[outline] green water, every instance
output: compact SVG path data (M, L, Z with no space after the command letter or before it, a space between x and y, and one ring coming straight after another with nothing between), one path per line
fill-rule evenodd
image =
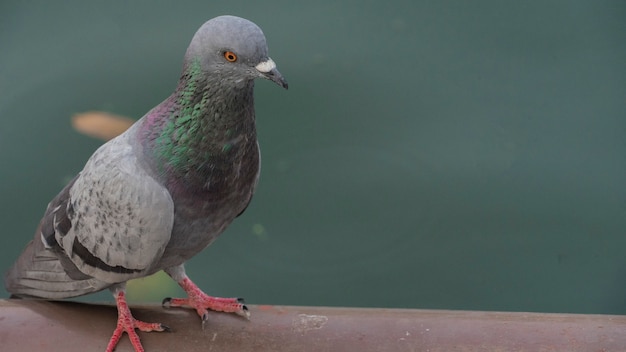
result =
M166 97L175 88L184 51L195 30L208 18L227 13L249 18L261 26L267 35L271 56L290 83L287 92L266 81L256 84L257 118L264 163L259 189L248 211L213 245L187 264L189 275L210 294L245 297L249 303L626 314L626 3L622 1L368 1L158 2L134 1L131 5L67 0L62 6L48 1L4 1L0 6L0 268L7 268L32 236L47 203L78 170L101 142L76 133L69 124L72 113L100 109L137 118ZM135 300L157 301L179 291L163 277L131 285ZM106 292L86 299L111 300Z

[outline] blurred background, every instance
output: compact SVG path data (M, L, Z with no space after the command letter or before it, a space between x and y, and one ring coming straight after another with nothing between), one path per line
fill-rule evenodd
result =
M30 239L48 203L103 141L76 132L71 123L71 115L93 109L138 118L173 92L179 77L183 54L196 29L207 19L226 13L251 19L265 31L273 60L291 85L287 92L264 80L256 84L256 109L263 164L259 188L250 207L215 243L187 264L188 273L208 294L245 297L251 304L280 304L626 314L626 1L305 1L139 1L116 3L108 1L2 1L0 7L0 268L5 272ZM162 297L183 294L164 274L130 283L129 294L134 301L159 303ZM109 292L84 297L91 301L112 301Z

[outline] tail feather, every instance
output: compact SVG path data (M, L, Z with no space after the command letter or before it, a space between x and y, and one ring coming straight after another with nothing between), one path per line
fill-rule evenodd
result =
M7 291L16 296L26 296L50 299L59 299L79 296L99 291L112 285L109 283L103 282L86 275L66 270L62 262L62 255L57 254L54 250L45 248L41 240L37 237L29 243L26 248L18 259L5 275L4 281Z

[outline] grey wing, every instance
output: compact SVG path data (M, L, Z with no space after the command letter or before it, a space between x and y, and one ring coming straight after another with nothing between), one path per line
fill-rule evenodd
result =
M21 296L30 296L55 299L74 297L102 290L111 285L81 273L58 245L54 238L55 218L60 218L57 213L64 211L69 195L69 191L76 179L75 177L49 204L36 232L34 240L30 241L18 259L7 272L4 279L5 286L8 292Z
M142 167L131 146L131 135L128 131L104 145L94 153L81 173L75 178L51 201L34 238L5 276L5 285L9 293L54 299L73 297L101 290L114 284L147 275L160 269L155 267L169 241L173 224L174 206L169 192Z
M174 216L174 206L171 196L165 187L157 182L141 165L124 135L99 149L90 159L83 170L69 190L69 197L64 211L58 210L54 222L55 234L54 239L80 272L105 282L112 283L123 282L133 278L145 276L160 269L154 267L159 260L170 238Z

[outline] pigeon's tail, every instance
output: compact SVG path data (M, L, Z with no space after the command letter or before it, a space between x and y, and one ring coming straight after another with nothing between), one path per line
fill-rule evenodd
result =
M25 297L35 297L49 299L59 299L79 296L105 289L112 285L83 274L73 273L71 277L64 267L59 256L54 250L45 248L38 235L33 241L29 242L22 254L5 275L4 282L7 291L13 295Z

